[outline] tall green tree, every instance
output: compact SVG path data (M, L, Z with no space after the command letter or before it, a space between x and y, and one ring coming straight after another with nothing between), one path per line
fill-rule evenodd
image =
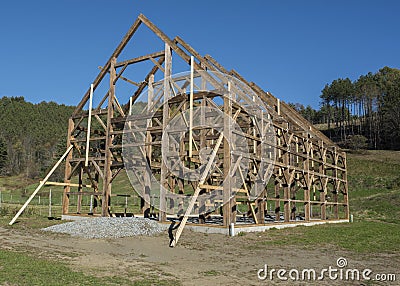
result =
M343 79L341 78L334 80L323 88L320 95L322 108L319 112L324 115L324 119L331 131L328 135L333 139L338 141L346 145L346 141L350 136L359 135L367 137L370 148L400 148L400 137L399 133L400 127L400 89L399 85L400 81L400 70L387 67L385 67L374 73L370 72L365 75L361 75L356 81L352 82L347 78ZM331 122L335 122L335 126L331 127Z
M6 148L7 159L5 164L2 169L3 173L12 174L23 174L29 177L36 177L42 175L53 163L57 145L60 139L65 141L67 129L68 118L72 114L74 107L62 105L52 102L42 102L38 104L33 104L25 101L23 97L2 97L0 103L0 135Z
M380 132L382 141L387 148L400 149L400 70L387 67L383 67L377 74L380 90L380 97L378 98L379 106Z
M3 139L1 137L0 139L0 174L4 174L4 169L7 164L8 159L7 148L7 147Z

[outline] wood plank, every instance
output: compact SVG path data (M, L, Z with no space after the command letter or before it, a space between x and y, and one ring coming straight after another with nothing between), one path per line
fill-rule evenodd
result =
M199 188L202 189L217 190L223 190L223 187L222 186L208 185L203 184L199 184Z
M92 111L93 93L93 83L92 85L91 83L90 88L89 105L88 114L87 133L86 140L85 159L85 167L89 166L88 165L89 159L90 140L91 127Z
M58 186L62 186L79 187L84 187L89 188L93 187L91 185L81 184L72 183L58 182L54 182L48 181L44 183L45 185ZM44 181L40 181L41 184Z
M160 52L156 52L142 56L131 59L116 63L115 65L115 69L116 68L122 67L126 65L127 66L132 64L137 63L148 60L161 57L162 56L164 56L164 51L158 51Z
M39 191L44 185L50 177L58 167L61 163L67 156L69 154L73 147L73 145L70 145L65 152L53 167L46 176L40 183L39 185L31 195L21 208L10 222L9 225L11 225L15 223L15 222L25 209Z
M195 57L191 56L190 67L190 85L189 104L189 152L189 157L192 158L193 140L193 103L194 83L194 58Z

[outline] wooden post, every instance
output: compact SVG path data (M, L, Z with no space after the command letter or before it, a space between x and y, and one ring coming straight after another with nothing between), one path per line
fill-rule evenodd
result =
M327 184L323 181L328 180L324 178L324 179L320 180L324 183L322 183L322 188L320 196L321 206L320 204L321 219L324 220L326 219L326 204L325 202L327 190ZM323 153L322 162L319 167L319 173L323 176L325 175L326 169L325 171L326 165L325 167L326 159L326 153Z
M311 194L310 183L306 183L308 184L308 186L304 191L304 201L305 199L304 207L305 217L305 221L310 221L311 217Z
M343 160L344 168L343 179L346 181L342 183L345 184L344 189L345 193L344 194L345 214L345 219L349 219L350 217L349 201L348 190L347 171L347 162L346 153L343 152Z
M150 213L150 199L151 177L151 170L146 169L144 175L144 186L145 184L143 196L141 199L141 211L147 218ZM149 167L151 166L152 156L152 145L150 144L152 140L151 132L149 130L150 127L152 127L152 119L147 119L146 144L146 150L147 162L149 162ZM148 94L147 113L150 114L152 113L152 109L154 93L154 85L153 87L154 79L154 74L149 76L148 85Z
M334 205L334 217L335 219L339 219L339 207L338 202L339 194L339 190L338 171L337 167L338 161L338 155L335 147L334 156L334 162L335 166L333 170L333 175L335 179L334 182L334 189L333 193Z
M320 192L321 211L321 218L322 220L326 220L326 195L324 191Z
M203 200L200 200L199 203L200 208L199 209L199 223L201 224L205 224L206 215L206 210L205 203L207 203ZM204 98L201 100L200 121L200 125L204 127L206 125L205 114L206 101ZM203 150L207 147L206 132L205 128L201 128L200 133L200 146L199 150ZM201 78L201 86L202 90L206 90L206 81L202 76Z
M70 161L71 160L73 155L73 151L68 154L65 164L65 168L64 183L66 184L64 188L62 202L62 213L63 215L68 214L69 210L69 204L70 180L72 168ZM72 133L74 129L74 122L72 118L70 118L68 122L68 131L67 144L67 148L71 147L71 140L73 139L73 135Z
M194 82L194 58L195 57L191 56L190 79L190 86L189 105L189 152L189 157L192 158L193 140L193 102Z
M284 190L284 220L285 222L289 222L290 220L290 187L287 185L285 185Z
M49 218L52 217L52 191L50 188L49 193L49 207L48 216Z
M256 218L255 222L259 224L264 224L265 222L265 214L266 202L265 200L266 190L262 191L256 200L256 207L257 209Z
M39 191L45 184L46 182L50 177L56 169L61 163L64 159L69 153L73 147L72 145L71 145L62 156L59 160L53 167L43 180L44 181L41 181L39 185L25 203L14 217L10 222L9 225L12 225L25 209L31 201Z
M280 220L280 213L281 207L280 209L281 202L280 189L281 187L279 182L275 179L274 189L275 197L275 210L274 208L275 214L275 221L279 222Z
M277 114L280 115L281 115L281 111L279 110L281 110L280 103L280 99L277 99Z
M88 167L89 157L90 142L91 124L92 111L93 93L93 84L91 84L90 89L89 105L88 116L87 131L85 157L85 167Z
M223 147L224 151L223 166L224 177L223 190L223 223L225 227L229 227L231 223L236 223L236 202L234 196L232 196L232 179L230 175L231 159L231 148L230 144L229 139L232 135L231 127L232 111L231 88L231 84L228 80L228 93L224 96L223 100L224 120L224 130L225 138Z
M289 164L290 166L289 158L289 154L288 150L285 150L283 156L283 163L285 167L284 172L283 170L286 183L284 185L284 190L283 188L284 194L284 221L289 223L290 219L290 211L291 213L290 206L290 190L291 186L290 175ZM285 134L282 135L285 136Z
M80 214L81 212L82 198L82 194L81 194L83 190L82 185L83 187L83 180L82 182L83 172L83 168L80 168L78 178L78 191L77 206L77 214Z
M103 170L104 177L103 181L102 204L102 217L109 216L109 203L111 192L111 187L112 171L111 173L112 155L111 149L112 141L112 125L111 121L113 117L113 105L115 94L115 87L116 69L115 71L116 58L111 59L110 72L110 86L108 99L107 118L106 143L105 141L105 153L104 172Z
M305 221L310 221L310 212L311 208L310 207L311 202L310 204L311 180L309 170L310 160L310 158L309 149L312 153L312 151L309 147L309 143L308 142L304 142L306 150L306 158L303 163L303 168L305 171L305 175L304 173L305 178L306 186L304 189L304 203Z
M275 203L275 210L274 208L275 214L275 221L279 222L280 220L281 204L281 200L282 200L280 192L282 185L282 172L281 167L276 167L274 168L275 172L275 181L274 185ZM280 161L282 157L281 144L282 139L281 141L282 132L281 128L277 128L276 132L277 138L276 136L277 152L277 156L276 161Z
M164 94L163 117L163 126L166 127L169 121L169 105L168 101L170 96L170 80L172 69L172 56L170 47L166 42L165 47L165 61L164 84ZM161 167L160 193L160 206L159 221L162 222L166 221L166 188L168 188L167 172L168 170L164 160L162 160Z
M89 214L93 214L93 204L94 196L92 195L91 194L90 199Z

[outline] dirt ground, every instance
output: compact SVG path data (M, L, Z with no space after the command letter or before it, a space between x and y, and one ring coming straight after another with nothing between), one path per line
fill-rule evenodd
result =
M262 280L257 279L257 271L268 264L268 269L274 268L297 269L313 268L319 270L330 266L337 267L336 262L339 257L345 257L348 262L348 267L362 269L369 268L375 273L397 273L397 279L400 279L399 270L400 256L384 254L379 255L357 254L342 251L329 246L323 248L315 249L311 246L300 248L289 245L279 246L264 245L259 242L266 239L268 233L250 233L242 236L228 237L223 235L196 233L185 229L176 248L170 248L167 233L154 237L134 237L119 239L85 239L29 229L25 230L4 228L0 226L0 234L1 248L5 249L29 252L39 257L66 261L72 268L96 276L112 276L120 274L131 276L151 275L165 279L171 279L180 282L184 285L370 285L362 282L338 281L333 281L326 278L322 281L306 282L281 281L277 278ZM400 285L398 280L397 282L378 284L379 285Z

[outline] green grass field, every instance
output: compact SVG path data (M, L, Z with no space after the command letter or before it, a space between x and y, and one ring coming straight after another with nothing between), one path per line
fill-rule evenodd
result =
M117 276L97 277L77 271L71 270L67 264L62 262L57 262L38 258L22 253L0 250L0 285L36 285L40 286L45 285L59 286L70 285L85 285L89 286L94 285L116 286L123 285L143 286L158 285L166 286L173 285L180 285L173 280L166 280L150 275L146 277L139 275L133 271L129 275L143 277L133 281L125 277Z

